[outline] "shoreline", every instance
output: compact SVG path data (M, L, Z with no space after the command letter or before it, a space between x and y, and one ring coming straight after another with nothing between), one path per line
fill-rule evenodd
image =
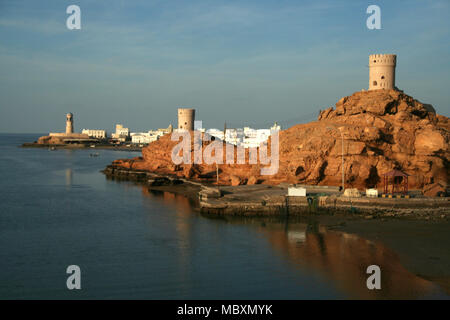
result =
M142 151L142 147L132 146L129 147L125 146L121 146L106 144L94 144L95 147L91 147L90 145L84 144L48 144L28 143L24 143L19 147L26 148L35 148L52 149L56 150L61 149L88 149L95 150L97 149L102 150L125 151Z
M355 217L366 220L379 219L405 219L422 220L445 221L450 219L450 198L446 197L436 198L427 198L423 197L406 199L388 198L350 198L342 197L331 192L327 194L325 186L308 186L308 197L287 197L287 184L281 184L276 186L263 184L232 186L219 186L220 195L216 185L204 181L200 182L188 180L175 175L154 173L143 170L136 170L112 165L108 165L102 172L109 178L113 179L135 181L146 185L150 190L163 191L184 195L196 203L196 209L202 214L210 216L234 216L249 217L272 216L276 217L330 215L330 216Z

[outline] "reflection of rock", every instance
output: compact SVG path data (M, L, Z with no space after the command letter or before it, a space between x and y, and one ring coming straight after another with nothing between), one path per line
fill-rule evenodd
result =
M397 255L379 243L375 243L352 234L332 231L328 231L322 227L302 235L301 231L307 225L290 224L286 226L282 224L267 224L259 229L267 236L271 244L288 258L291 262L308 268L313 272L318 272L331 280L341 290L347 294L349 298L368 299L413 299L422 298L434 291L434 285L430 282L416 276L403 267ZM366 272L366 268L371 265L378 265L381 269L381 290L367 290L366 281L369 276ZM292 236L298 235L298 241Z
M72 184L72 177L73 175L72 170L71 168L67 168L65 171L65 176L66 184L67 186L71 186Z
M283 182L340 186L342 166L342 148L341 131L344 138L345 174L347 187L365 188L374 186L382 181L381 175L395 168L408 173L410 188L421 188L430 183L440 183L446 187L449 183L450 125L449 118L437 114L428 106L399 91L389 90L374 90L357 92L338 101L335 108L330 108L321 112L318 121L297 125L280 132L279 169L277 175L267 176L260 176L260 165L220 165L220 184L244 183L252 184L256 181L271 184ZM196 165L188 164L174 165L171 159L171 151L178 141L171 141L169 134L143 148L143 159L138 161L133 160L133 167L164 174L169 173L193 179L215 181L215 175L208 178L207 174L216 170L215 165L200 164ZM124 166L127 161L121 161Z

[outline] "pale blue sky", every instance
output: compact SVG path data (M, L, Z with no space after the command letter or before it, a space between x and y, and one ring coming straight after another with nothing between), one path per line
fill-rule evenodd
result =
M85 128L103 128L111 131L115 123L121 123L137 131L166 126L171 122L176 125L176 106L194 106L197 110L197 118L203 121L205 127L222 127L225 120L231 125L248 125L263 126L277 120L286 125L315 118L319 110L334 105L338 99L368 86L368 55L372 53L394 53L398 55L397 86L420 101L432 104L440 114L450 116L450 36L450 0L370 1L256 1L136 0L32 1L0 0L0 132L34 132L63 131L66 112L74 112L76 131ZM82 29L71 31L66 28L66 7L72 4L80 5L82 15ZM382 15L382 30L367 30L366 25L366 8L371 4L380 5Z

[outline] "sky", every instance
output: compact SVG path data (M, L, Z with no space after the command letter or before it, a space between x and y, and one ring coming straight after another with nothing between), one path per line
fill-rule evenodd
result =
M345 0L316 1L178 0L54 0L42 1L0 0L0 132L44 133L65 130L65 113L73 112L75 132L85 128L112 131L116 123L121 123L135 132L177 125L177 106L187 106L196 108L196 120L202 120L205 128L237 127L248 126L267 128L276 120L285 128L295 124L316 119L319 111L332 106L342 97L368 87L368 55L376 53L397 53L396 86L421 102L432 104L439 114L450 116L450 0L371 1ZM81 8L81 30L68 30L66 8L73 3ZM369 30L366 25L368 5L377 4L381 10L381 30Z

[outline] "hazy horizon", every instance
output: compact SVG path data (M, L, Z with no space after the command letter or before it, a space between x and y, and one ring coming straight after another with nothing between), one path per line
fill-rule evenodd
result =
M0 1L0 89L1 101L0 133L32 133L65 131L65 113L73 112L76 132L84 128L112 130L117 122L136 132L176 125L177 106L190 106L196 108L196 117L207 128L222 128L225 121L229 127L249 125L256 127L267 126L278 120L285 128L299 122L316 119L319 111L332 106L342 97L368 87L368 57L374 53L397 53L396 85L407 94L424 103L432 104L439 114L450 116L450 68L449 21L450 3L446 1L332 1L136 1L53 1L44 3L33 1ZM382 30L368 30L366 26L366 9L371 3L381 7ZM81 7L81 30L66 29L67 8L71 3Z

